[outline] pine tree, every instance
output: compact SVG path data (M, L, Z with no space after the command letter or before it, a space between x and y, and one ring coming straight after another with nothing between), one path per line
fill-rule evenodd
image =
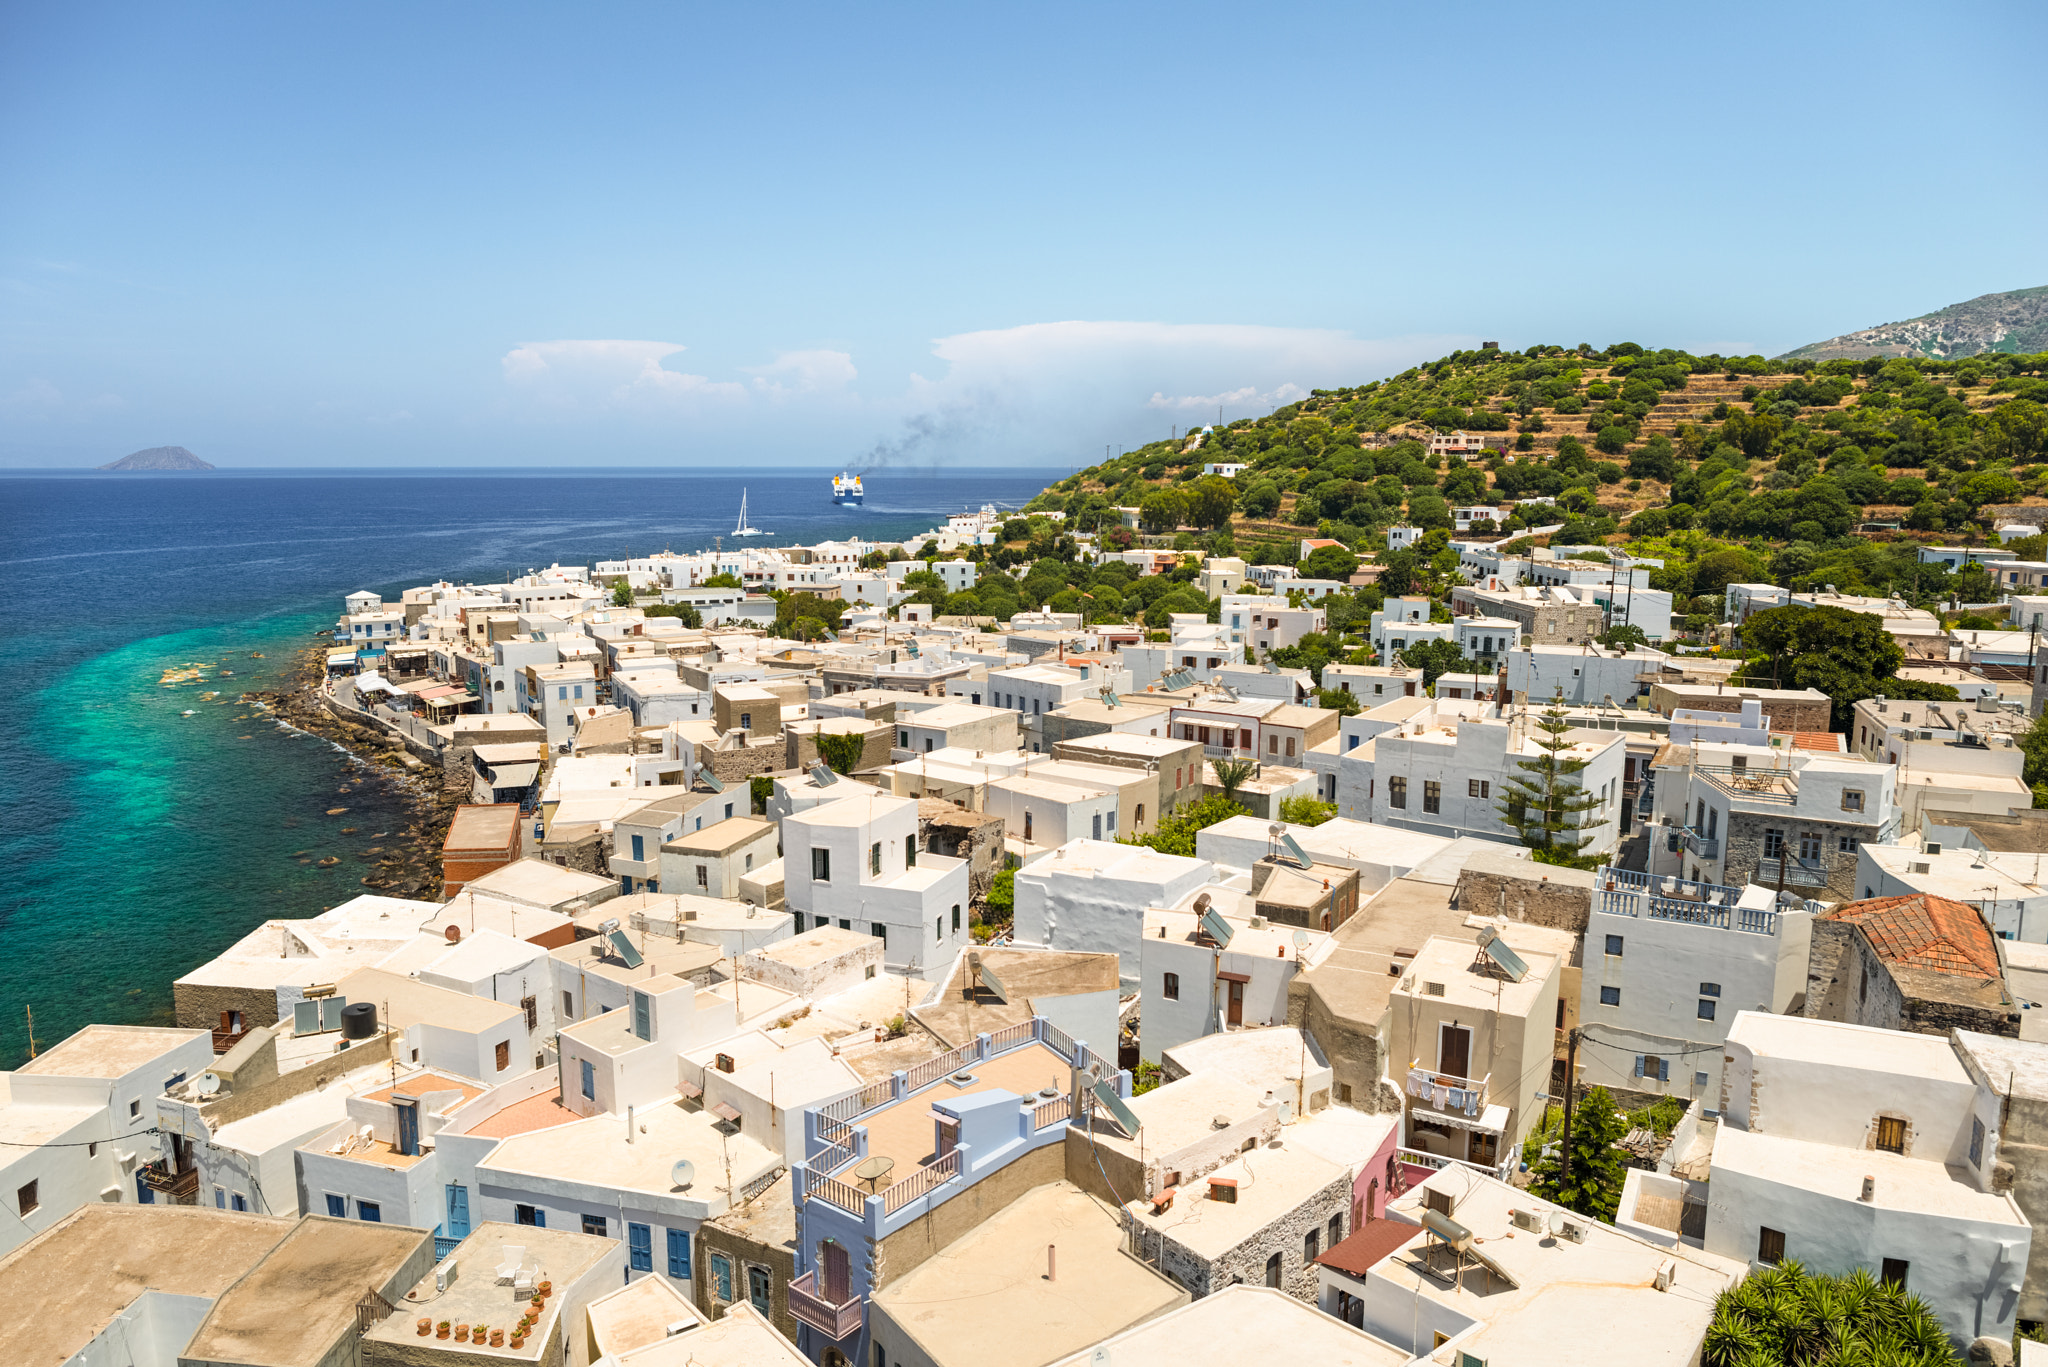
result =
M1628 1163L1626 1152L1617 1146L1629 1127L1605 1088L1595 1087L1576 1101L1572 1118L1569 1177L1563 1176L1561 1140L1556 1151L1544 1153L1531 1167L1531 1190L1539 1196L1594 1219L1608 1222L1614 1218L1625 1182Z
M1532 738L1541 754L1516 762L1525 775L1510 775L1503 784L1503 800L1497 805L1504 823L1514 829L1522 843L1546 857L1569 863L1592 839L1583 832L1590 823L1587 814L1601 804L1599 796L1585 791L1574 779L1586 766L1586 761L1570 755L1572 726L1559 688L1551 705L1539 714L1535 726L1540 735Z

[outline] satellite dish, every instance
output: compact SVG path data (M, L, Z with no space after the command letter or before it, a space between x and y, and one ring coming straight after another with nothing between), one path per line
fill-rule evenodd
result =
M1292 943L1298 952L1306 950L1312 941L1309 932L1304 929L1297 929L1292 936Z
M693 1184L695 1173L694 1163L686 1159L681 1159L674 1164L671 1171L672 1186L679 1188L686 1188Z
M222 1080L215 1074L211 1072L202 1073L196 1084L196 1091L203 1096L212 1096L219 1092Z

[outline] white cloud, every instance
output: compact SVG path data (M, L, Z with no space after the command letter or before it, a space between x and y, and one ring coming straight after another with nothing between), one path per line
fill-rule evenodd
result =
M1206 410L1212 408L1271 409L1308 397L1310 392L1290 382L1262 395L1255 386L1246 386L1219 394L1171 396L1156 391L1147 403L1148 408L1182 410L1191 409Z
M765 366L745 368L752 377L755 391L780 398L793 395L843 390L855 380L859 373L850 354L839 350L815 349L780 353L774 361Z
M546 401L566 405L628 406L638 403L695 397L728 398L744 396L745 386L666 368L662 362L687 350L680 344L652 341L576 339L523 343L500 359L505 381Z

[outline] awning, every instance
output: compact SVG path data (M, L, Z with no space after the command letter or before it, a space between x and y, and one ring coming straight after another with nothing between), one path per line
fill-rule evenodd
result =
M681 1095L694 1100L703 1097L703 1089L695 1084L684 1080L678 1085Z
M1509 1110L1505 1105L1491 1104L1484 1107L1478 1118L1468 1117L1461 1113L1439 1112L1429 1108L1417 1107L1411 1110L1411 1118L1471 1131L1498 1134L1503 1133L1508 1122Z
M742 1114L728 1103L720 1102L708 1108L711 1113L728 1122L736 1122L740 1120Z
M1218 970L1215 977L1220 981L1226 981L1247 984L1251 981L1249 975L1234 972Z

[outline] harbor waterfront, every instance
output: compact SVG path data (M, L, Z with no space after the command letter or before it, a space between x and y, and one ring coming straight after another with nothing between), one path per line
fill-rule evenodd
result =
M729 533L744 487L766 547L846 535L909 537L966 508L1027 501L1054 472L967 475L893 471L861 509L831 503L829 471L766 475L648 469L557 472L225 471L163 474L19 473L0 479L0 522L11 583L0 683L14 703L0 720L0 797L13 817L0 842L7 891L0 914L11 948L0 967L0 1058L26 1058L30 1009L41 1046L90 1021L129 1023L168 1020L171 980L267 918L310 916L354 894L413 814L405 787L331 744L287 728L240 703L243 693L279 691L313 632L332 626L341 594L394 589L423 579L498 580L530 568L660 550L708 549ZM161 683L167 670L198 669L188 682Z

